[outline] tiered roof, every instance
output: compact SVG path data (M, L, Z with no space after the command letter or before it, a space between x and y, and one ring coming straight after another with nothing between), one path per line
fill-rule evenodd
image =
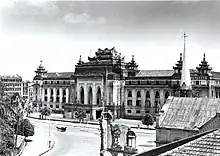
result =
M197 67L198 72L202 74L210 72L212 69L213 68L209 67L209 65L207 61L206 60L205 53L203 59L201 62L201 64L199 64L199 67Z
M136 77L171 77L174 73L174 71L172 70L140 70L138 74L137 73Z

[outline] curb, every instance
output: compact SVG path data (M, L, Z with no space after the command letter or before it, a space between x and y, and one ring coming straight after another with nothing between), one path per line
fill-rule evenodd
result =
M44 155L45 154L54 148L55 142L56 141L52 141L53 144L52 145L49 149L39 155L40 156Z
M22 154L24 150L26 145L27 145L27 144L26 140L21 150L16 156L21 156L21 154Z
M65 122L74 123L78 123L78 124L80 123L76 121L72 121L57 119L44 119L45 120L56 121ZM157 130L155 128L151 128L139 127L139 129L151 130ZM95 123L89 122L86 124L93 125L99 125L99 123ZM38 117L36 117L28 116L28 118L36 119L41 120L43 119L39 119ZM138 129L138 127L131 126L131 128L133 128ZM83 127L81 126L73 126L76 127Z

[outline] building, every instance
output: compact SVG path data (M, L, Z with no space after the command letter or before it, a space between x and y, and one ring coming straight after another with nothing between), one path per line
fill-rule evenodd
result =
M18 75L7 75L5 76L0 76L2 84L4 85L4 91L7 95L11 96L16 93L19 93L17 94L22 95L22 77Z
M29 92L28 94L29 90L29 87L30 81L22 81L22 92L21 97L22 95L23 99L27 101L28 99Z
M219 102L220 104L220 98L200 98L194 97L196 98L188 97L169 97L166 103L161 110L160 115L159 122L157 119L156 134L156 142L157 146L165 144L191 136L200 133L218 128L220 128L219 119L220 121L220 107Z
M60 113L64 111L64 104L67 103L71 102L71 96L75 93L72 93L72 89L71 88L73 84L72 85L71 76L75 73L71 72L59 72L50 73L46 71L41 62L39 66L35 72L36 72L36 76L34 78L33 83L33 105L36 107L40 108L43 106L47 106L51 108L53 112L58 112Z

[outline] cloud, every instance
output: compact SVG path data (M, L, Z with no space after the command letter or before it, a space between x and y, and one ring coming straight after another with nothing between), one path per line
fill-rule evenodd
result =
M93 18L89 15L87 13L77 14L76 14L72 12L70 13L69 13L65 15L64 15L63 19L66 23L71 24L84 24L82 23L87 24L104 24L106 23L106 19L103 17Z

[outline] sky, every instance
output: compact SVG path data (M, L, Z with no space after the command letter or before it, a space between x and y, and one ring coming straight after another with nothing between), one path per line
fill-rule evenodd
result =
M63 1L29 0L0 0L0 50L1 54L0 61L0 75L8 75L19 74L25 80L32 80L35 75L35 71L42 59L44 66L48 72L73 72L81 54L83 62L87 62L88 56L94 56L99 47L100 49L115 47L118 52L125 56L125 61L130 61L133 53L136 61L139 65L139 69L151 70L158 69L172 69L179 59L179 55L183 50L183 35L184 31L188 35L186 47L187 63L189 68L195 69L202 62L204 51L208 62L214 71L220 71L220 64L218 58L220 58L219 48L220 38L220 2L216 1L138 1Z

